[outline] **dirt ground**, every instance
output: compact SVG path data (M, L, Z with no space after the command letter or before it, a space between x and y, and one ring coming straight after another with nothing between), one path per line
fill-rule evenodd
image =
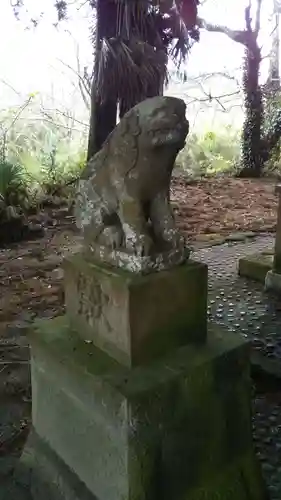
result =
M81 246L81 238L75 229L75 221L66 208L44 210L39 218L45 229L45 237L34 241L27 241L10 247L0 249L0 388L1 404L4 411L2 419L0 410L0 473L1 471L1 459L5 459L10 450L20 448L28 429L30 409L30 387L26 367L28 356L24 332L28 324L37 316L50 318L63 312L64 308L61 262L67 253L76 251ZM183 177L173 179L171 197L178 223L188 240L194 245L200 242L210 243L217 239L242 232L250 232L255 233L273 231L276 225L276 217L277 199L274 193L274 183L267 181L255 181L232 179L217 179L189 184ZM16 420L21 423L14 428L13 419L14 409L9 417L5 407L11 409L12 405L19 405L20 417ZM23 342L18 340L22 332Z
M277 198L274 192L275 185L272 181L264 180L250 180L227 178L214 179L209 181L203 181L188 185L184 178L174 179L172 186L172 196L179 225L190 240L200 239L202 235L210 239L218 236L240 231L250 231L257 232L274 230L276 223Z
M77 249L81 243L81 239L75 230L74 217L69 214L67 207L58 209L50 209L39 216L45 228L44 238L15 245L0 250L0 336L7 325L13 320L41 314L46 315L61 312L63 299L61 261L64 255ZM252 232L256 233L274 231L276 224L277 197L274 193L274 183L267 181L228 179L217 179L190 184L183 178L177 178L172 181L171 197L179 227L191 243L198 241L210 241L240 232Z

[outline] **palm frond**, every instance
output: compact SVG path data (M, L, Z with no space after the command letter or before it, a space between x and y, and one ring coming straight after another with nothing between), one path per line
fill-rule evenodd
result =
M99 49L96 55L96 60L94 79L94 85L97 98L101 103L106 101L109 97L117 102L122 103L121 107L124 111L147 97L159 94L160 90L167 78L167 62L169 56L179 66L186 58L194 41L198 38L196 27L197 5L199 0L97 0L98 33L94 28L92 32L94 43L99 43Z
M96 92L99 99L102 103L109 95L116 100L131 103L143 99L150 88L159 88L161 79L165 77L166 72L167 58L165 51L161 49L157 50L147 43L136 37L132 37L126 44L121 38L117 38L103 41L102 49L100 55L98 69L95 79Z

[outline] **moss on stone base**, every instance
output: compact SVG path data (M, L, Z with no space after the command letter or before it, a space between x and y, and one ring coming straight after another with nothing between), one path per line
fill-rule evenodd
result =
M273 263L274 254L273 250L265 251L239 259L238 270L239 275L248 278L264 283L265 277L268 271L272 269Z
M215 327L209 329L207 344L200 346L184 346L150 364L130 369L121 365L92 344L86 343L69 326L64 317L38 322L30 335L32 359L33 423L35 431L67 465L99 500L139 500L161 498L165 500L235 500L265 500L260 473L253 450L251 422L251 385L249 361L249 345L238 336Z
M252 452L250 452L237 461L224 468L222 472L215 477L211 478L211 480L203 486L195 490L186 496L185 500L255 500L263 498L263 500L268 500L268 496L264 484L262 480L258 481L256 479L260 476Z

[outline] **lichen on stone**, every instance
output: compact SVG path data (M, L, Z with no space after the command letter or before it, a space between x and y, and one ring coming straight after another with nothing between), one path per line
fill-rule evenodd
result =
M169 197L171 175L178 152L183 148L189 128L189 124L185 116L186 107L183 100L171 97L155 97L144 101L133 108L126 114L107 139L102 149L88 162L80 180L76 200L76 222L84 236L85 249L88 254L96 259L133 272L146 272L170 268L185 261L190 256L184 240L176 226Z

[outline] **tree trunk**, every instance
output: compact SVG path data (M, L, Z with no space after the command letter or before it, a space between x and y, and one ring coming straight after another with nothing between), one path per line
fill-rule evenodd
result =
M279 144L281 136L281 110L276 110L274 114L274 118L267 134L262 138L261 145L261 159L262 165L268 161L272 157L272 153L275 151Z
M100 102L96 99L95 84L95 75L98 73L100 56L102 45L102 39L105 38L115 36L116 25L117 7L116 3L111 0L97 0L96 9L96 14L97 18L96 23L96 48L95 55L94 76L92 84L90 119L90 126L88 143L87 160L88 161L99 151L107 137L112 131L116 125L117 111L117 102L109 98L106 102Z
M151 87L147 89L145 95L143 95L143 100L153 97L157 96L161 96L163 95L164 87L164 81L160 80L162 81L155 83L155 86L151 86ZM120 101L119 117L122 118L126 112L140 102L140 99L132 101L128 106L128 102Z
M272 37L272 45L270 57L270 65L269 70L268 85L270 86L270 90L275 92L280 90L280 74L279 69L280 51L279 28L279 13L274 13L274 25Z
M117 103L113 101L108 100L107 102L101 104L95 99L94 90L91 102L91 106L90 127L88 143L87 160L88 161L100 150L104 142L112 131L116 125L117 109Z
M263 162L261 158L261 133L263 121L263 107L262 94L259 82L259 71L261 59L261 53L255 38L246 48L244 71L243 77L245 118L243 126L241 142L241 157L242 169L239 174L239 177L261 177L262 169Z
M279 17L280 13L278 11L274 11L273 16L273 22L274 22L272 38L272 47L270 57L270 63L268 79L265 85L264 93L265 113L265 124L266 132L263 137L261 148L261 157L264 164L271 159L279 160L280 156L281 119L280 104L280 75L279 68L280 52L279 29Z

